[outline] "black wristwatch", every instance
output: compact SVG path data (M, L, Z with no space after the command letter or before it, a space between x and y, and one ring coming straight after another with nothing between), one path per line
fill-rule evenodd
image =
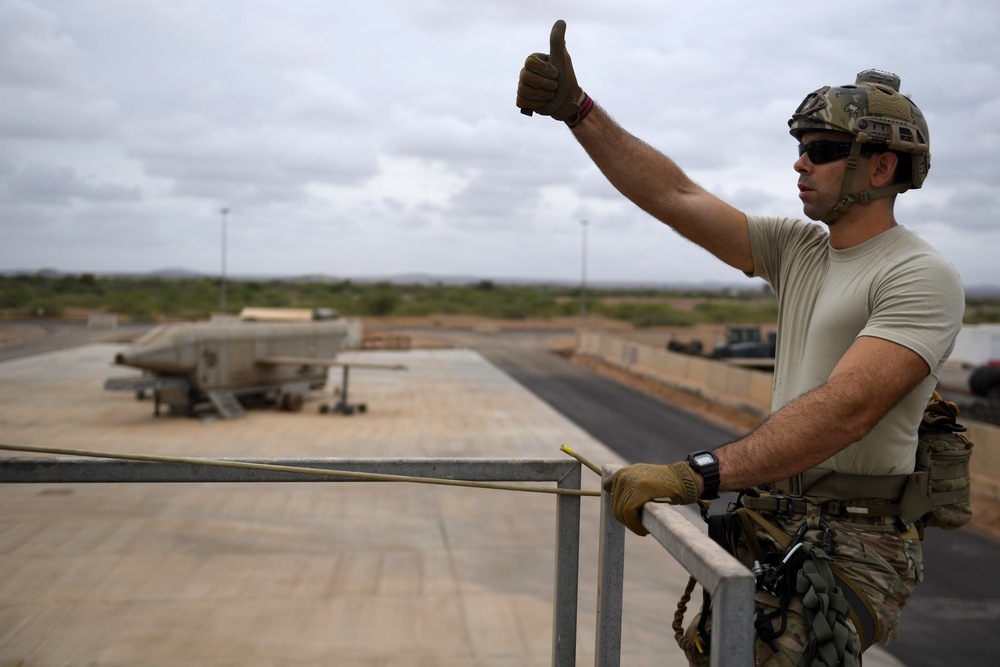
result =
M701 496L702 500L712 500L719 497L718 493L720 484L720 474L718 458L711 452L706 450L690 453L687 458L693 470L702 476L704 483L704 490Z

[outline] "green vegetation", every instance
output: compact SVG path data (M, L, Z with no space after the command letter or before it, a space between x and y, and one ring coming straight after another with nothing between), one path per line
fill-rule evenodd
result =
M335 282L303 282L291 280L228 280L227 285L227 310L234 315L245 307L332 308L347 316L401 316L468 315L515 320L580 316L580 288L571 286L503 285L486 279L469 285L364 283L347 280ZM0 318L59 318L81 313L114 313L134 321L201 320L220 310L220 281L208 278L143 278L101 277L88 273L77 275L0 275ZM635 326L691 326L702 323L765 324L776 322L776 303L773 297L756 290L734 293L650 289L587 289L586 300L587 314L630 322ZM970 300L966 323L1000 323L1000 299Z
M1000 299L968 298L967 305L964 321L965 324L995 324L1000 323Z

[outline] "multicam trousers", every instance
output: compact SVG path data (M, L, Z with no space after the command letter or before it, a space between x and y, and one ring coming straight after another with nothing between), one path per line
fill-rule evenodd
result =
M900 536L892 525L872 525L850 521L827 521L834 534L833 559L846 576L851 578L864 591L876 612L879 628L876 641L886 643L898 637L898 620L904 606L917 583L923 579L923 566L921 545L915 531ZM812 665L813 643L801 601L794 595L788 608L785 632L774 642L774 649L759 638L755 638L755 665L771 667L796 667ZM769 516L769 520L791 536L806 517L784 518ZM745 537L741 537L736 548L737 558L749 568L754 561ZM767 593L757 591L755 598L758 605L769 611L778 607L778 600ZM772 538L759 527L755 533L762 549L779 549ZM710 665L710 655L687 652L689 664L700 667ZM803 541L819 545L820 530L809 529ZM849 619L853 640L853 652L857 660L861 653L860 641ZM693 637L697 623L697 617L688 630L688 638ZM781 623L779 617L773 620L776 631Z

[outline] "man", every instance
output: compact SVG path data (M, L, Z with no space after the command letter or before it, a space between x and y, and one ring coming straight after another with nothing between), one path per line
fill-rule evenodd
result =
M754 559L751 542L763 543L763 552L780 550L801 525L800 540L817 545L832 536L833 561L867 598L871 625L853 618L846 653L857 658L870 642L895 639L897 615L922 574L921 543L912 523L877 510L898 501L900 489L885 490L884 479L902 479L913 470L918 425L961 324L965 298L959 275L937 252L895 221L895 195L922 185L930 164L927 126L918 108L898 91L899 77L870 69L853 85L822 88L806 97L789 122L791 133L800 143L795 168L804 215L823 224L745 214L693 183L669 158L627 133L580 89L565 45L565 23L558 21L552 29L549 54L532 54L521 71L516 104L526 113L536 112L566 122L577 140L612 184L638 206L731 266L773 285L780 305L772 416L750 434L711 452L700 452L670 466L637 464L623 468L609 482L615 516L636 534L645 535L640 516L645 502L658 498L682 505L717 497L718 491L752 490L745 502L784 534L745 528L734 551L750 566ZM766 592L757 593L758 604L770 625L757 621L757 664L792 665L817 650L799 599L783 604ZM844 482L873 482L852 493Z

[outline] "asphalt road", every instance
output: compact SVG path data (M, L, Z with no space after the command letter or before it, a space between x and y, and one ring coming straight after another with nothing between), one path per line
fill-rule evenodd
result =
M695 449L712 448L733 438L733 434L681 410L587 371L538 345L538 335L505 334L487 337L464 337L460 338L533 393L630 461L674 462ZM925 579L913 595L901 620L900 639L887 646L888 652L909 667L993 666L1000 662L1000 543L967 530L950 532L930 530L924 543Z

